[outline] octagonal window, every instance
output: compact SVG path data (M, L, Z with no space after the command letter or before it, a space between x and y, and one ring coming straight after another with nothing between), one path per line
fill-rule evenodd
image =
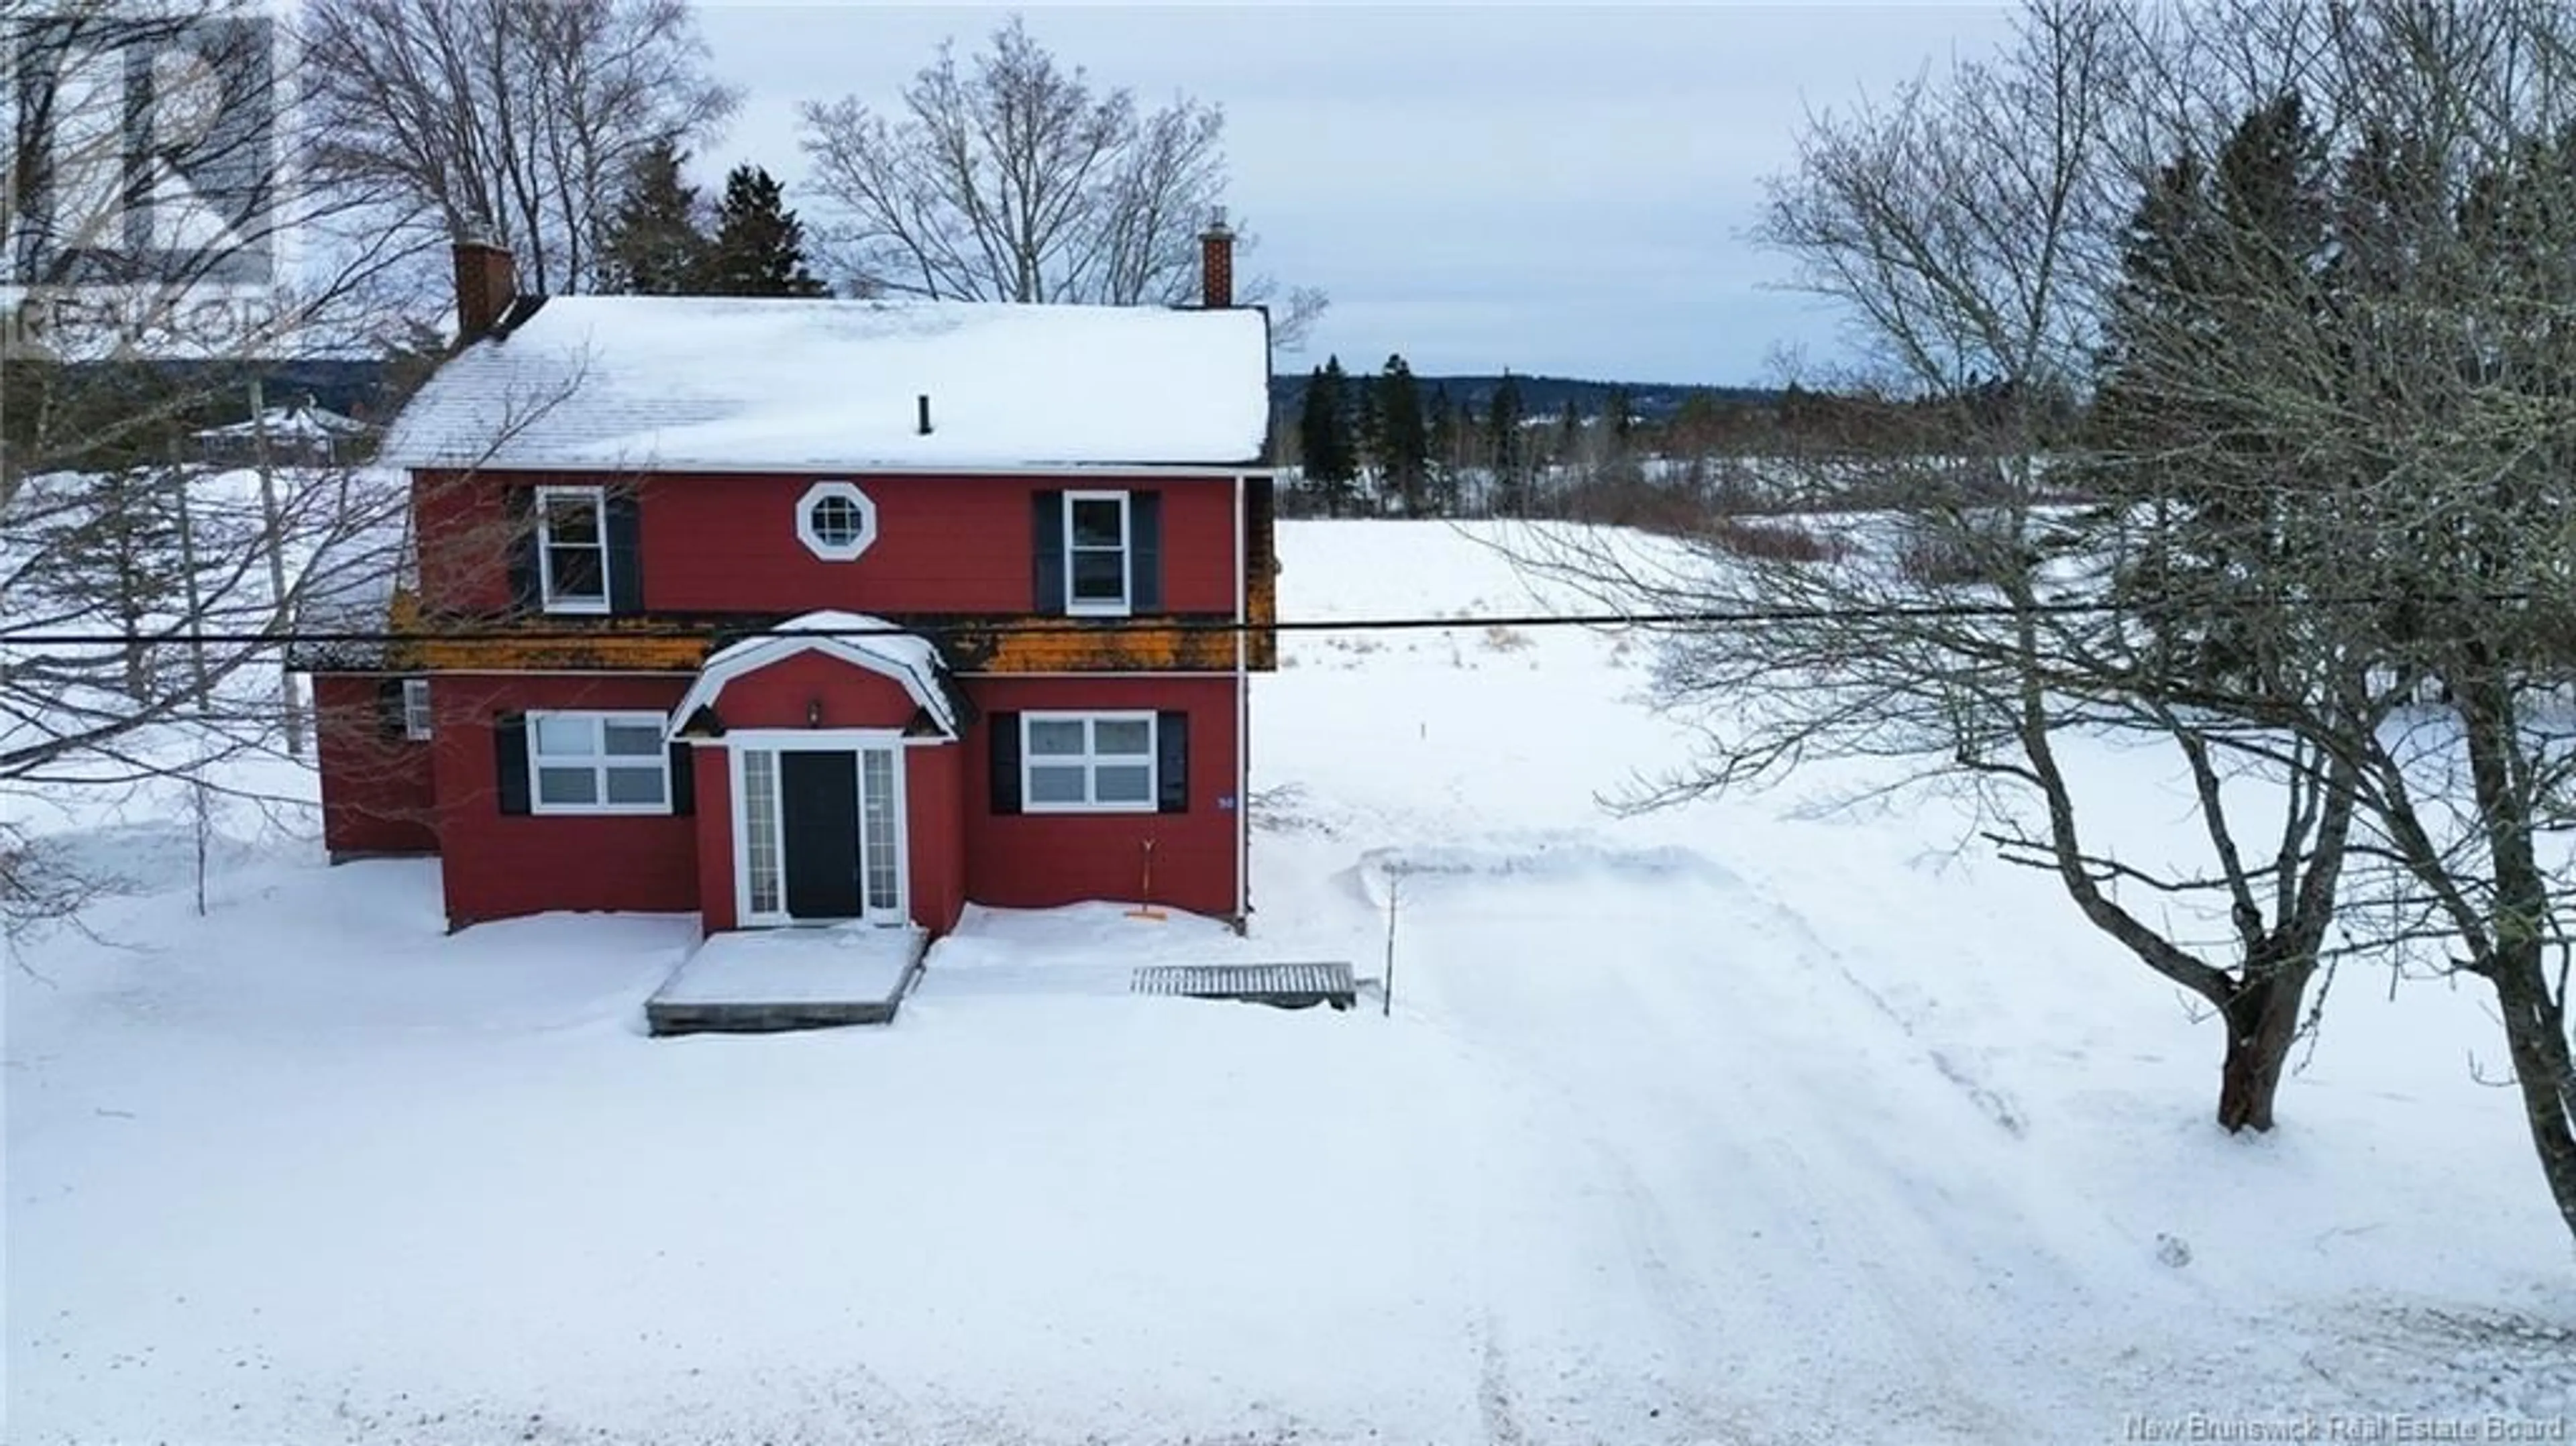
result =
M808 489L798 504L797 528L800 541L817 556L833 562L857 559L875 541L877 524L873 503L851 482L821 482Z

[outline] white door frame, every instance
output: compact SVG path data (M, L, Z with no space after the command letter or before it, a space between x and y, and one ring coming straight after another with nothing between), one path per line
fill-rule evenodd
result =
M780 876L779 911L756 914L751 907L747 802L744 786L744 758L749 751L849 753L853 755L861 870L861 922L888 926L910 924L908 813L904 737L898 729L748 729L730 731L715 741L727 746L731 805L732 869L736 893L736 923L742 927L774 927L798 923L785 913L786 846L783 831L785 805L782 769L774 777L781 788L775 820ZM865 751L883 749L892 756L892 797L889 802L893 824L896 904L891 912L868 909L865 873L867 868Z

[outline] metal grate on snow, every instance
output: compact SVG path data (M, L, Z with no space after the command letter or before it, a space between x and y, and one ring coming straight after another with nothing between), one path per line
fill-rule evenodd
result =
M1349 1009L1355 1001L1355 986L1349 964L1341 962L1240 965L1145 966L1133 971L1131 993L1182 997L1244 1000L1298 1009L1326 1002L1336 1009Z

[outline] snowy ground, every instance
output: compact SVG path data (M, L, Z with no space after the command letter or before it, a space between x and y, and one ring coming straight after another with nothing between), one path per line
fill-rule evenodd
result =
M1590 633L1297 635L1256 701L1257 926L1245 946L1200 920L984 912L942 945L895 1027L787 1036L646 1040L639 1003L693 941L688 919L556 916L441 934L433 864L318 865L309 841L252 836L221 853L211 914L194 917L175 827L146 820L57 836L139 884L26 952L6 984L9 1441L2116 1442L2176 1429L2327 1423L2549 1427L2576 1411L2576 1268L2504 1091L2486 1086L2501 1040L2474 993L2348 973L2274 1138L2232 1141L2209 1126L2215 1032L2083 926L2046 881L1958 849L1960 821L1939 809L1810 818L1793 792L1615 820L1593 798L1681 757L1678 734L1637 705L1644 651ZM1442 525L1284 526L1284 612L1526 611L1503 562ZM1389 891L1397 916L1392 1012L1298 1012L1121 995L1125 968L1147 958L1342 958L1382 975ZM2094 749L2084 757L2148 849L2188 818L2156 761Z

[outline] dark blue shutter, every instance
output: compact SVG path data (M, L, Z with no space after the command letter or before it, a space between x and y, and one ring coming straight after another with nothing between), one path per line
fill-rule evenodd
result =
M1065 568L1064 495L1061 490L1039 490L1032 495L1032 524L1033 612L1060 616L1066 611L1067 581Z
M509 487L504 494L508 530L507 545L508 584L512 609L533 614L542 608L538 531L534 505L534 490L526 487Z
M1189 807L1188 713L1179 711L1165 711L1157 714L1156 727L1157 767L1159 791L1157 811L1163 813L1186 813Z
M494 718L493 733L495 743L496 791L500 813L507 815L525 815L531 812L527 727L525 714L505 713Z
M992 813L1015 814L1022 812L1021 783L1021 721L1019 712L996 712L988 716L991 756L990 792Z
M1159 611L1163 604L1162 571L1162 534L1159 492L1136 492L1129 495L1131 610L1139 613Z
M610 611L615 615L633 615L643 611L643 583L640 556L640 509L637 498L629 491L611 488L605 495L602 522L606 549Z
M403 741L407 736L407 711L405 705L404 680L398 677L384 677L378 681L377 712L378 730L381 737L388 741Z
M668 780L671 813L676 816L694 815L694 745L684 740L670 744Z

